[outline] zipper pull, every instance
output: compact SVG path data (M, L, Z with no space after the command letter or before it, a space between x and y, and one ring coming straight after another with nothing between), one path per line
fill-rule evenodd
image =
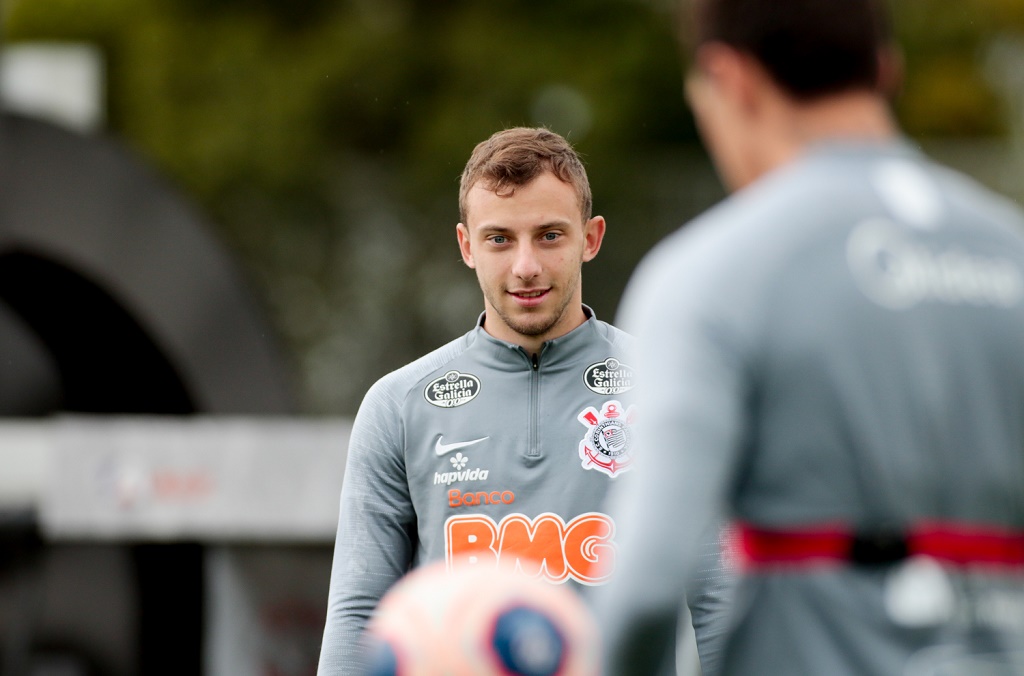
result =
M535 352L531 357L531 361L533 370L537 371L539 368L539 360L538 356Z

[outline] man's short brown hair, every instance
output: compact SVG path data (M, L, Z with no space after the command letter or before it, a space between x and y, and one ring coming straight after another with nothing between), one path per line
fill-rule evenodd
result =
M550 172L576 190L583 221L590 220L592 209L592 195L585 169L577 153L563 137L547 129L516 127L498 132L476 146L461 176L459 197L460 221L466 224L468 218L466 201L469 191L478 183L502 196L511 196L517 188L528 184L544 172Z
M876 89L880 86L879 49L890 46L892 34L885 0L689 0L683 2L684 12L684 42L695 48L704 43L715 41L727 44L756 58L783 89L798 100L808 100L855 89Z

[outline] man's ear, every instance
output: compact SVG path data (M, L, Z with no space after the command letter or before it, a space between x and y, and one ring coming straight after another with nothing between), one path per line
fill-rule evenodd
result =
M696 52L695 61L697 68L714 92L717 97L727 100L739 110L754 111L761 105L761 93L764 87L772 84L767 73L754 58L726 44L717 42L710 42L702 45Z
M456 228L458 241L461 255L464 262L469 268L474 269L475 265L472 252L468 226L462 223L458 223Z
M889 44L878 49L878 79L877 86L880 93L890 101L895 100L903 86L905 73L905 64L903 54L897 45Z
M584 249L582 258L583 262L587 262L593 259L597 254L600 249L606 229L606 224L605 219L601 216L595 216L588 220L584 225Z

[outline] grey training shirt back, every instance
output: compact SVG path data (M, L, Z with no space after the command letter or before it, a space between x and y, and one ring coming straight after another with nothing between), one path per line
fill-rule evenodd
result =
M901 144L851 145L836 143L822 146L729 199L662 243L640 267L624 299L621 325L638 338L639 405L644 412L636 470L614 488L621 539L618 574L598 595L599 618L610 631L610 674L647 674L645 633L672 619L693 566L697 534L718 512L764 528L784 530L833 522L876 531L934 519L1024 530L1024 221L1012 205ZM962 656L965 635L1024 631L1024 598L1020 576L965 581L949 575L898 578L908 567L838 567L797 571L759 571L744 578L733 609L722 671L731 674L874 674L935 673ZM915 607L900 579L933 580L921 598L953 599L943 608Z

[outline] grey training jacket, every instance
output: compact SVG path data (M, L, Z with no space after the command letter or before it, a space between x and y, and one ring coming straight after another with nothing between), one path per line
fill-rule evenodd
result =
M493 338L480 327L381 379L367 393L354 423L343 486L327 619L319 666L320 675L360 673L360 635L381 596L410 567L471 553L479 566L518 560L523 569L553 582L585 586L602 584L614 564L616 528L603 506L608 486L631 467L634 374L627 356L629 336L598 319L586 308L589 320L568 334L545 343L536 361L520 347Z

